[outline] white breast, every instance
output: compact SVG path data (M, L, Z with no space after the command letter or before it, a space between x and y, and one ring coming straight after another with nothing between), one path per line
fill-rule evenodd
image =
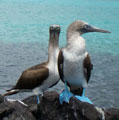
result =
M40 90L43 91L47 90L48 88L55 84L59 81L59 74L57 65L57 61L59 52L59 48L55 50L55 54L53 59L51 60L50 61L47 67L49 68L49 75L47 79L43 82L42 86L40 86Z
M64 80L68 81L68 82L72 87L77 88L81 86L83 87L87 87L87 83L84 76L83 69L83 61L85 57L86 53L87 54L84 49L83 51L82 49L82 52L78 54L76 54L78 53L74 51L76 50L72 50L72 52L68 52L70 51L66 49L65 48L63 52L64 60L64 64L63 68L64 76Z

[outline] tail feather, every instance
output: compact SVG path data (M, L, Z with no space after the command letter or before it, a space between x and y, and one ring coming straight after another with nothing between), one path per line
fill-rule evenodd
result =
M12 89L5 90L8 92L9 91L16 90L15 87L10 88Z
M19 90L18 89L14 90L15 89L11 90L6 90L8 91L4 94L3 95L3 96L7 96L15 94L19 92Z

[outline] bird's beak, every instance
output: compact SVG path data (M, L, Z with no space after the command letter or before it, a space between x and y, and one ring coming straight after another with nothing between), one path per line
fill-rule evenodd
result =
M90 26L91 27L87 28L87 32L95 32L108 33L112 33L109 31L98 28Z

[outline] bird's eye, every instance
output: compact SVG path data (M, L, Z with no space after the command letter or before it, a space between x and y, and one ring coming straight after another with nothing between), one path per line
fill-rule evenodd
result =
M83 28L85 29L87 29L91 26L87 25L84 25Z

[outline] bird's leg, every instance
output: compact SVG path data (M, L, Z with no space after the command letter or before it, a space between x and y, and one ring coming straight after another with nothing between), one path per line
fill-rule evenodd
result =
M83 88L82 96L86 96L85 95L86 88Z
M85 94L86 88L83 88L82 96L75 95L76 98L83 102L87 102L91 104L93 104L89 98L85 96Z
M65 80L65 88L61 94L60 93L59 100L61 105L63 102L69 103L69 99L74 95L68 90L67 83Z
M37 104L41 103L40 102L39 95L39 90L40 92L39 87L38 87L33 89L33 93L37 96Z
M40 102L39 95L37 95L37 104L41 103Z

